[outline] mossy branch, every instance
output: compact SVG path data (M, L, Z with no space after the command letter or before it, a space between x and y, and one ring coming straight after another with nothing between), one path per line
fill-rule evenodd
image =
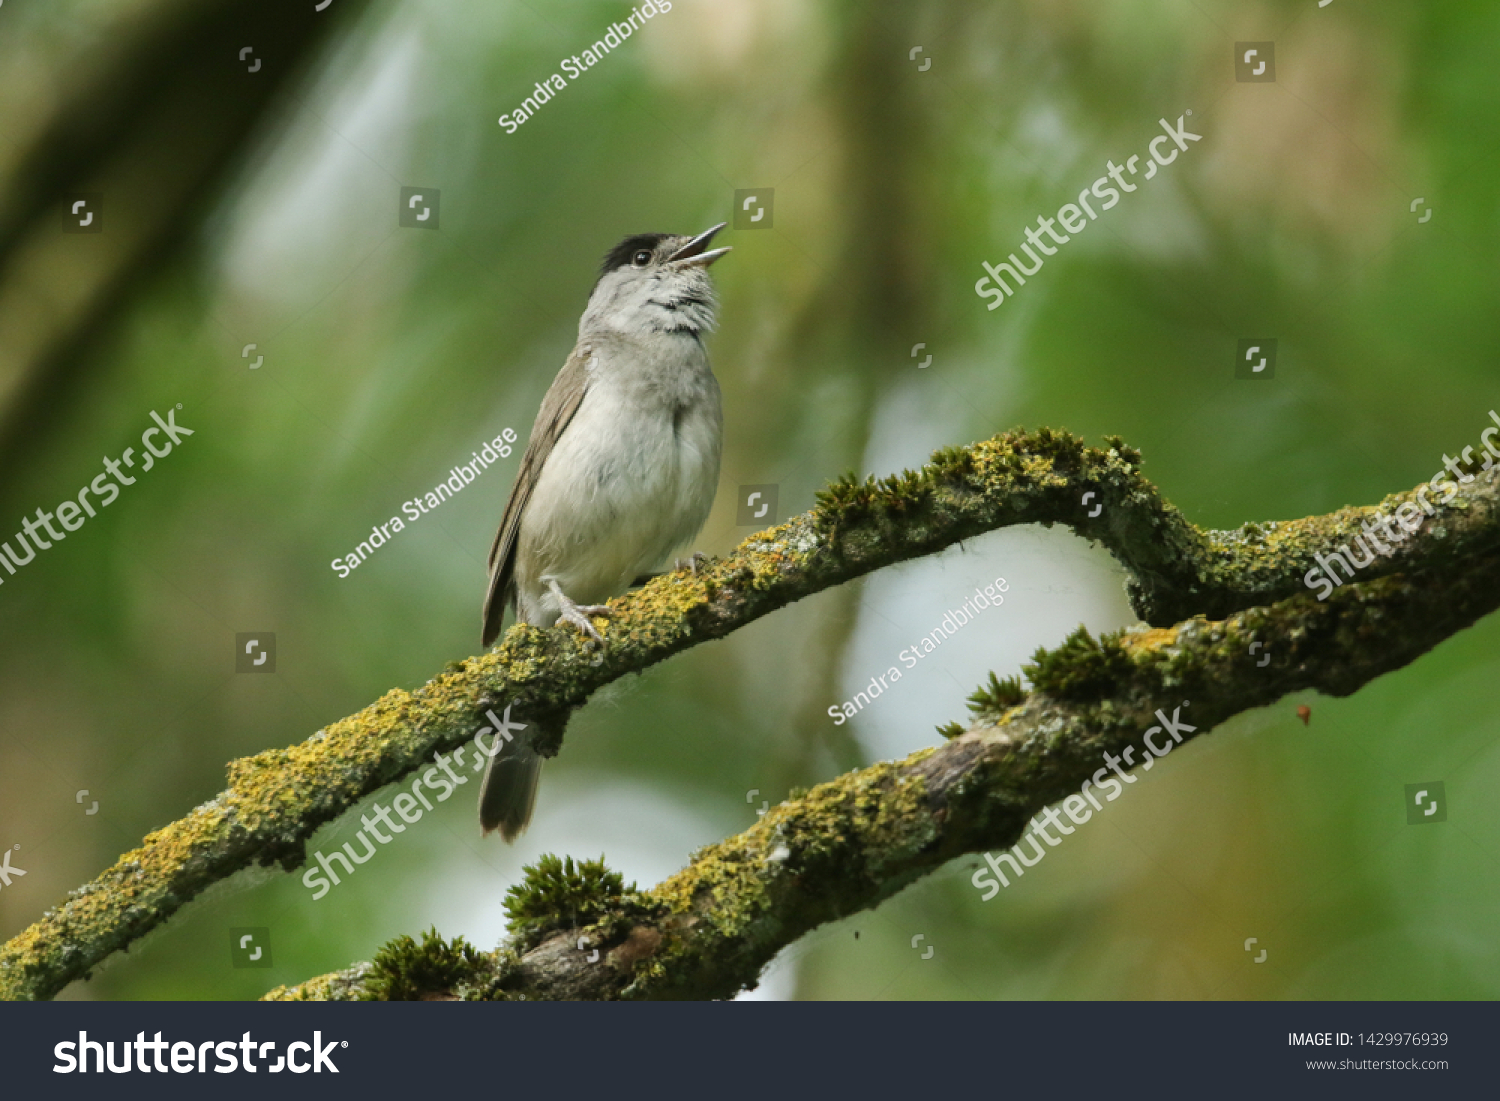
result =
M227 790L161 830L0 949L0 998L47 998L160 923L208 886L254 863L294 869L304 861L304 844L319 827L473 734L487 708L511 705L518 718L560 730L568 714L599 688L704 641L714 640L787 604L890 564L929 554L988 531L1020 523L1063 523L1104 544L1129 571L1132 602L1147 623L1165 624L1198 612L1217 617L1304 591L1302 577L1317 555L1351 539L1372 509L1345 509L1325 517L1250 526L1233 533L1202 531L1186 521L1139 472L1140 455L1114 438L1108 450L1089 448L1066 432L1007 433L968 447L943 449L920 471L878 481L841 480L819 495L818 507L748 540L698 574L666 575L615 601L616 618L599 622L610 645L599 655L568 631L514 626L497 649L456 664L414 692L397 690L296 745L230 763ZM1390 559L1378 559L1363 574L1372 580L1400 569L1467 569L1500 546L1500 471L1490 471L1461 486L1456 498ZM845 777L860 813L896 831L909 761ZM888 856L869 856L886 894L928 867L898 845ZM1382 503L1387 509L1416 496L1404 493Z
M1184 744L1238 713L1308 688L1339 697L1412 660L1500 605L1500 555L1492 552L1449 577L1395 576L1344 587L1323 603L1303 595L1216 621L1195 618L1170 629L1135 628L1096 640L1083 630L1027 667L1032 689L1017 698L1014 681L981 687L972 706L978 720L941 746L839 777L773 809L750 830L700 851L688 867L652 890L598 898L591 923L574 923L539 942L525 935L444 975L444 986L423 988L411 978L439 969L422 954L383 949L374 963L270 992L268 999L310 1000L381 997L389 989L415 990L410 996L479 999L627 999L724 998L751 986L777 952L817 926L872 907L960 855L1016 845L1032 816L1096 779L1107 754L1157 767L1142 738L1154 725L1157 747L1175 748L1158 712L1171 717ZM1266 647L1259 658L1248 650L1253 640Z

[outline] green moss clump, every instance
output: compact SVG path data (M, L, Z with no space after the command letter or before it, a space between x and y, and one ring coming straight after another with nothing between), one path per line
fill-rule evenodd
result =
M904 514L927 500L934 488L930 474L904 470L899 474L876 480L873 474L862 481L850 470L816 494L815 522L821 529L834 531L872 515Z
M929 476L903 468L901 473L888 476L877 481L878 501L887 512L902 513L923 503L930 495L932 487Z
M1128 446L1119 435L1109 435L1104 437L1105 441L1124 463L1133 468L1139 468L1141 461L1141 453L1138 449Z
M1081 463L1087 449L1081 438L1074 435L1063 429L1054 430L1048 427L1042 427L1027 440L1024 450L1051 461L1058 467L1075 467Z
M364 980L363 1000L386 1001L419 1000L422 996L452 991L486 971L485 956L459 936L449 943L437 933L434 927L424 934L420 946L408 935L399 936L379 949Z
M821 490L814 492L818 512L834 519L852 511L861 510L869 505L873 484L873 477L862 482L856 473L851 470L845 472Z
M946 481L960 483L975 471L974 453L970 448L950 446L937 450L931 455L930 462L934 477Z
M937 727L937 732L946 739L950 740L964 734L966 729L963 725L955 721L952 721Z
M544 854L535 865L523 868L523 881L507 890L504 906L512 933L531 945L558 930L585 926L601 920L624 895L637 893L634 883L627 889L620 874L609 870L601 857L597 861L584 860L575 865L571 857L562 859L552 854Z
M1120 641L1123 632L1102 636L1097 641L1081 626L1055 650L1038 649L1031 664L1023 666L1023 672L1036 688L1056 698L1094 703L1112 693L1117 684L1131 676L1136 666Z
M1009 677L1002 681L991 671L988 684L982 685L968 697L969 708L976 718L993 723L998 721L1009 709L1018 705L1025 699L1027 694L1019 677Z
M998 455L999 465L1007 471L1018 473L1025 469L1025 461L1022 454L1030 438L1023 427L1019 427L1013 431L1005 433L998 438L1001 445Z

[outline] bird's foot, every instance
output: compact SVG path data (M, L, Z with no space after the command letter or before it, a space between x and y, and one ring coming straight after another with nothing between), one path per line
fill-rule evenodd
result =
M677 572L681 572L685 567L695 578L698 573L698 564L709 560L709 555L703 552L695 552L686 559L686 567L683 559L679 558L674 561L674 567Z
M603 647L605 641L592 623L590 616L609 617L615 614L613 609L606 605L579 605L566 596L555 581L549 583L549 587L558 601L561 614L556 622L555 626L560 627L565 623L571 624L581 633L595 640Z

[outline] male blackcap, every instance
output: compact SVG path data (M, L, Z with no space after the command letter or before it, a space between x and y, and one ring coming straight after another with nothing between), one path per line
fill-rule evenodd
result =
M722 447L721 397L701 337L714 326L716 302L707 268L730 249L707 247L724 223L694 237L650 233L628 237L607 254L579 325L579 340L542 402L489 558L489 586L483 612L483 642L487 647L498 637L507 605L520 621L539 626L570 624L603 645L590 616L610 614L602 602L664 567L675 552L694 538L708 517L716 491ZM534 806L543 753L555 752L555 738L543 745L545 724L534 724L534 736L517 735L491 756L480 794L480 825L511 842L526 828Z

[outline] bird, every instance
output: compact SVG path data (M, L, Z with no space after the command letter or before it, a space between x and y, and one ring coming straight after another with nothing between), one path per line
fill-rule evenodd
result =
M498 638L507 607L519 621L541 627L570 625L602 647L605 643L590 618L611 614L603 601L662 571L675 553L694 539L708 518L717 491L723 435L721 393L703 341L717 323L717 298L707 269L732 249L708 247L725 222L694 236L651 233L628 236L606 254L579 323L577 343L543 399L489 555L488 587L483 609L482 643L488 648ZM480 793L480 824L485 835L497 830L508 844L518 838L532 819L543 756L553 756L560 733L542 722L527 734L510 739L490 758Z

